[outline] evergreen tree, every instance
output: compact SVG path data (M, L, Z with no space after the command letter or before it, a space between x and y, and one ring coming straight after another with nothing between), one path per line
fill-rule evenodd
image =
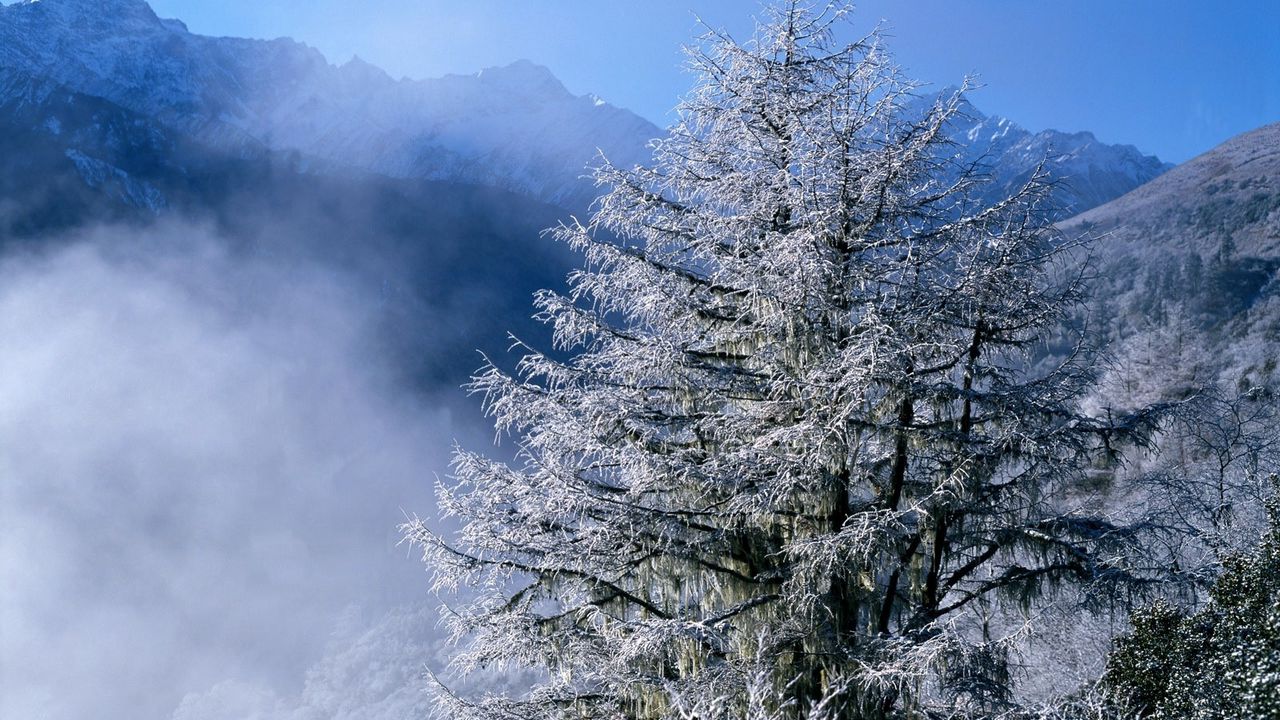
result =
M1185 257L1183 267L1183 276L1181 297L1187 305L1194 306L1198 301L1203 290L1204 274L1204 266L1202 256L1192 249Z
M1119 706L1120 715L1187 720L1225 720L1280 717L1280 494L1273 494L1267 505L1269 527L1256 551L1228 558L1210 593L1209 603L1196 613L1188 613L1168 603L1160 603L1134 614L1132 634L1120 639L1111 654L1102 684Z
M874 718L912 716L929 706L995 708L1009 702L1008 645L972 619L1008 606L1024 609L1054 589L1139 580L1126 560L1136 535L1093 513L1081 488L1125 440L1141 440L1154 418L1149 412L1121 420L1084 417L1076 400L1094 379L1082 349L1033 373L1029 356L1080 300L1071 247L1048 227L1043 176L994 207L977 203L985 178L958 163L943 131L962 103L958 92L921 109L915 87L899 75L874 34L846 46L833 41L847 9L812 10L792 1L774 9L745 46L714 32L690 56L699 78L668 138L656 143L653 168L601 167L596 178L607 189L590 220L553 231L587 257L566 295L543 292L537 301L564 355L527 349L515 376L489 366L473 382L500 430L518 438L516 462L502 462L462 449L455 458L453 481L440 487L442 508L462 523L457 537L442 537L415 520L405 530L424 550L438 589L469 594L446 615L462 645L459 667L534 667L545 673L528 695L462 699L443 694L445 716L464 718Z

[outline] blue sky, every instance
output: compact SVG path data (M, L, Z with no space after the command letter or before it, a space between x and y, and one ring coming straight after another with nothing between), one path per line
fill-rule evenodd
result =
M1061 0L1040 2L1005 0L864 0L855 17L855 29L865 29L884 19L891 35L890 48L912 76L942 86L958 82L966 73L977 73L985 86L972 97L984 112L1004 115L1030 129L1092 130L1104 141L1129 143L1169 161L1181 162L1240 132L1280 119L1280 0ZM698 32L695 15L742 38L750 34L755 0L251 0L151 0L159 15L184 19L195 33L257 37L292 36L322 50L334 63L356 54L398 76L423 77L469 72L525 57L548 66L574 93L594 93L662 124L691 79L682 70L679 48Z

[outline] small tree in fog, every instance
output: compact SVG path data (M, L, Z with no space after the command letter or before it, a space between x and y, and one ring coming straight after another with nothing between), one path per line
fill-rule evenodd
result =
M461 450L440 496L443 509L463 524L457 536L441 537L415 521L406 532L423 547L439 590L465 590L446 616L461 644L459 667L540 668L542 678L527 694L464 700L444 694L444 715L463 718L865 718L909 715L935 702L954 708L994 708L1009 701L1008 647L978 619L1002 608L1026 609L1053 589L1134 580L1126 559L1133 533L1089 512L1084 482L1121 442L1144 434L1147 417L1108 422L1081 415L1075 400L1093 379L1082 351L1033 373L1029 356L1079 300L1071 274L1051 271L1070 249L1046 227L1042 177L995 207L976 204L983 177L955 163L943 131L962 99L958 93L923 107L872 36L839 46L831 33L847 11L811 11L792 2L772 11L750 44L713 33L690 55L698 80L668 138L657 143L653 168L602 167L596 178L607 189L589 223L560 226L554 233L587 256L567 295L544 292L537 301L568 361L528 349L515 376L490 366L473 380L500 430L519 439L514 464Z

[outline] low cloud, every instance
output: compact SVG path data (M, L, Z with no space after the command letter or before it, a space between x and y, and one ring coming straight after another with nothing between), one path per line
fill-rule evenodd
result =
M488 433L460 426L443 406L405 383L386 359L377 288L316 263L240 254L195 228L177 226L145 235L102 230L53 250L8 254L0 263L0 660L0 718L101 719L189 717L223 696L247 707L241 718L308 692L304 671L351 652L366 631L351 618L365 616L374 629L420 611L388 609L426 599L423 570L396 542L401 511L431 512L433 473L446 467L454 438L473 445ZM429 653L432 631L422 622L402 620L417 638L405 657Z
M206 691L185 696L171 720L407 720L426 717L432 702L423 668L442 665L441 647L430 642L436 626L434 609L401 607L390 610L374 622L353 613L338 623L323 657L307 670L304 686L298 692L285 692L260 683L232 680L220 682Z

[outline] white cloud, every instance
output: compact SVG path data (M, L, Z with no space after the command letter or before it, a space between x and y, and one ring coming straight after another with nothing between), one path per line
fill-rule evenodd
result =
M432 473L444 468L456 430L450 416L401 385L382 359L374 298L354 281L306 262L240 257L193 229L181 226L138 240L106 230L52 252L9 256L0 263L0 718L166 718L187 694L215 693L235 717L268 717L279 697L291 697L322 654L336 615L353 602L372 609L375 617L390 606L423 596L423 570L396 545L401 509L430 512Z

